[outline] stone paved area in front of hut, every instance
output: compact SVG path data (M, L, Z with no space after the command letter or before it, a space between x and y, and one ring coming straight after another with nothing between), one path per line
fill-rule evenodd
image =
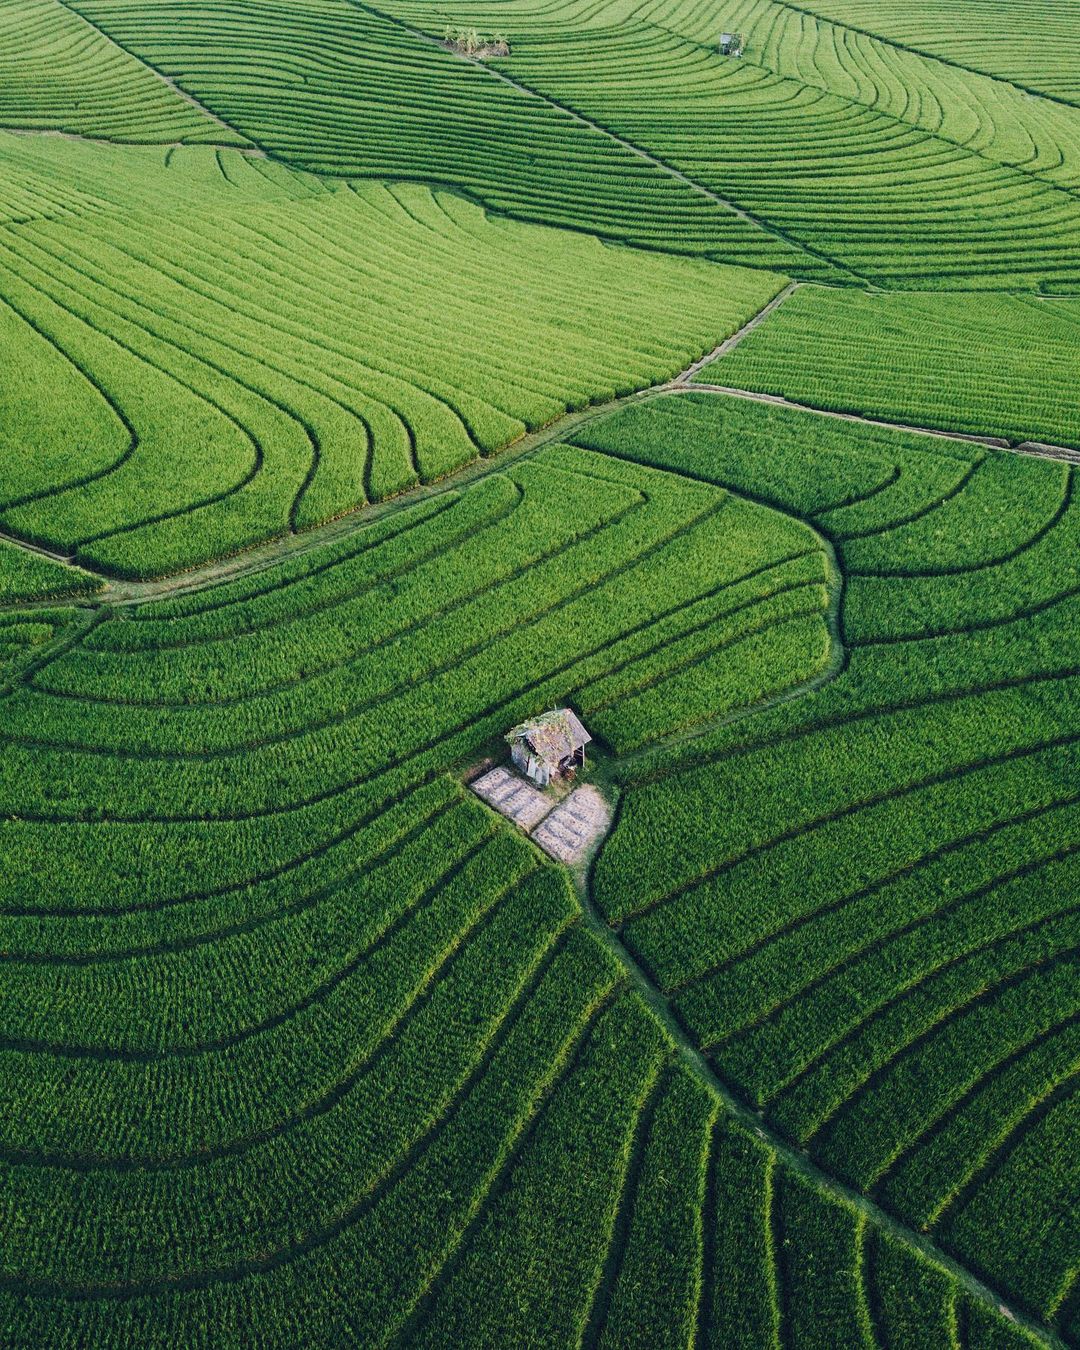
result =
M571 867L581 861L593 841L605 833L610 824L611 812L607 802L595 787L586 784L576 789L541 822L532 835L533 840L552 857Z
M519 775L504 766L499 766L478 777L469 785L478 796L532 837L535 843L557 861L572 867L584 859L594 842L606 832L611 823L611 808L599 791L591 785L580 786L558 804Z
M519 775L500 765L472 782L472 790L485 801L528 833L552 810L553 802Z

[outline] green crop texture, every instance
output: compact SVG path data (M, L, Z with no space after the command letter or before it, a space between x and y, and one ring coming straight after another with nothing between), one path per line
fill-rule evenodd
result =
M920 1229L1068 1334L1075 1334L1074 1240L1061 1215L1077 1176L1067 1153L1077 1050L1077 913L1080 806L1076 762L1080 523L1068 467L1006 455L949 445L940 480L915 506L901 487L936 455L934 440L852 428L842 436L811 414L778 410L759 431L797 468L814 464L814 435L900 474L866 481L861 500L837 505L820 498L818 474L777 479L745 453L743 431L761 411L738 401L700 394L679 396L624 413L582 436L591 447L749 492L803 519L833 547L844 586L838 622L846 662L833 680L799 700L624 761L618 771L626 786L619 828L604 849L596 875L598 902L716 1069L781 1134Z
M797 402L909 424L1005 438L1014 442L1030 440L1080 447L1080 406L1076 398L1077 352L1080 348L1080 301L989 295L974 302L966 295L886 295L803 286L789 297L768 324L749 334L730 356L707 365L697 379L782 395Z
M1080 1350L1080 9L1060 0L366 0L0 0L0 1350ZM503 798L511 727L568 707L588 730L573 777Z
M4 705L1 832L8 875L0 927L7 1013L0 1068L11 1111L1 1161L6 1242L1 1304L10 1343L197 1343L204 1322L236 1345L257 1321L268 1343L378 1342L398 1332L419 1345L527 1339L542 1317L543 1339L560 1344L590 1331L609 1342L726 1343L724 1328L760 1297L768 1319L814 1315L799 1274L779 1267L773 1226L790 1202L809 1225L806 1258L836 1266L847 1318L862 1326L870 1286L848 1284L862 1241L854 1211L807 1182L783 1181L789 1165L721 1116L717 1096L688 1072L610 952L585 930L568 881L444 772L512 719L631 673L653 698L630 724L634 744L706 715L682 679L696 665L721 717L779 682L807 680L830 646L822 537L798 520L701 482L583 450L557 447L464 491L413 507L281 569L90 624L11 684ZM735 641L759 675L738 687L716 675ZM761 1242L747 1246L733 1226L725 1192L738 1193ZM69 1207L96 1214L92 1235L58 1231L53 1216ZM646 581L659 568L667 580L661 596ZM337 1303L344 1264L352 1295Z
M0 527L118 575L160 575L326 519L445 474L574 408L658 382L717 343L770 298L782 283L771 274L605 248L595 240L491 219L461 198L418 187L341 184L337 191L288 173L266 177L260 162L233 151L189 150L154 171L170 190L184 192L195 175L196 214L147 219L144 209L58 222L43 218L0 236L0 344L16 382L0 402L0 443L7 451L0 501Z

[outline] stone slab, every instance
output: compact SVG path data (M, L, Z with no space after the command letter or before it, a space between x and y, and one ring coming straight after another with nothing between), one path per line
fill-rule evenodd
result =
M482 775L470 784L473 791L484 801L516 824L527 833L533 830L552 810L552 801L523 778L504 766L499 766Z
M532 835L534 842L556 860L570 866L578 864L585 858L593 844L600 839L610 826L611 809L599 791L589 784L576 789L535 828Z

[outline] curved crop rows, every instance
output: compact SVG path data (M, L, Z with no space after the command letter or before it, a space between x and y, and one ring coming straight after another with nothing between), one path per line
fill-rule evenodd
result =
M661 381L739 325L781 284L773 275L604 249L598 242L491 219L460 198L416 187L357 184L313 193L298 179L290 197L271 180L260 197L261 163L236 156L222 166L247 175L238 189L223 175L195 219L108 213L108 232L40 220L0 234L0 337L22 379L0 409L0 436L7 447L0 516L3 529L115 573L147 576L181 568L320 521L439 477L574 408Z
M586 929L566 877L445 773L523 713L569 696L582 703L631 680L639 696L600 722L613 738L654 741L758 699L778 682L804 680L829 644L830 558L813 528L707 484L583 450L557 446L472 487L402 509L335 544L218 588L135 608L126 621L101 608L33 666L19 666L4 696L1 833L7 875L0 921L4 965L0 1073L7 1110L0 1145L0 1317L5 1345L241 1344L253 1324L266 1345L515 1343L526 1340L728 1345L736 1327L776 1328L799 1346L818 1322L852 1326L874 1348L871 1326L983 1314L956 1278L930 1263L902 1282L867 1265L868 1244L896 1245L733 1121L626 983L624 969ZM734 644L761 684L732 684L723 662ZM62 611L0 625L33 640ZM93 1215L93 1224L56 1225L57 1213ZM830 1270L829 1284L809 1276L807 1260Z
M169 87L160 76L123 51L59 0L5 0L0 7L0 127L38 131L46 130L129 143L160 144L166 142L245 144L245 140Z
M824 1166L937 1240L1071 1339L1080 1334L1072 1292L1079 1251L1067 1214L1077 1179L1073 1152L1061 1142L1075 1126L1080 865L1077 510L1069 468L951 444L918 509L897 493L918 462L941 461L935 441L850 429L815 429L810 414L775 413L768 435L794 470L785 481L759 472L739 433L754 414L714 395L671 397L624 413L581 434L589 446L758 495L803 518L832 542L844 583L839 628L849 655L842 674L802 700L626 762L620 822L597 865L596 899L725 1081ZM853 482L865 455L884 456L891 440L900 477L846 506L822 504L812 439L815 433L852 454Z
M800 6L846 24L863 27L902 47L933 54L962 68L981 71L1066 102L1080 105L1080 23L1075 8L1064 0L1043 0L1020 4L1015 0L994 0L980 8L978 25L969 27L970 12L961 0L925 0L916 8L871 0L812 0Z
M3 1350L653 1346L673 1350L1013 1350L1080 1346L1080 503L1075 380L1080 282L1080 28L1063 0L919 0L735 0L723 11L694 0L182 0L0 0L0 1292ZM582 774L608 834L569 872L468 786L505 755L509 726L566 705L592 733ZM747 40L738 60L718 52L721 25Z
M417 180L460 188L491 206L530 220L577 229L642 246L725 257L737 252L747 264L787 270L797 263L811 264L800 248L739 215L729 205L683 181L544 100L527 96L372 11L337 0L301 5L269 0L245 4L184 0L164 13L138 4L80 3L80 13L281 160L327 175ZM828 264L817 266L818 274L831 274Z

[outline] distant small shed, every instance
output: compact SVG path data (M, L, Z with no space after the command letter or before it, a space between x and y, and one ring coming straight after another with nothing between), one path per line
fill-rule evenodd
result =
M565 708L544 713L511 729L506 735L514 765L527 777L542 787L546 787L554 775L569 776L585 762L585 746L592 738L572 710Z
M720 35L719 50L722 56L741 56L744 45L742 35L735 33L725 32Z

